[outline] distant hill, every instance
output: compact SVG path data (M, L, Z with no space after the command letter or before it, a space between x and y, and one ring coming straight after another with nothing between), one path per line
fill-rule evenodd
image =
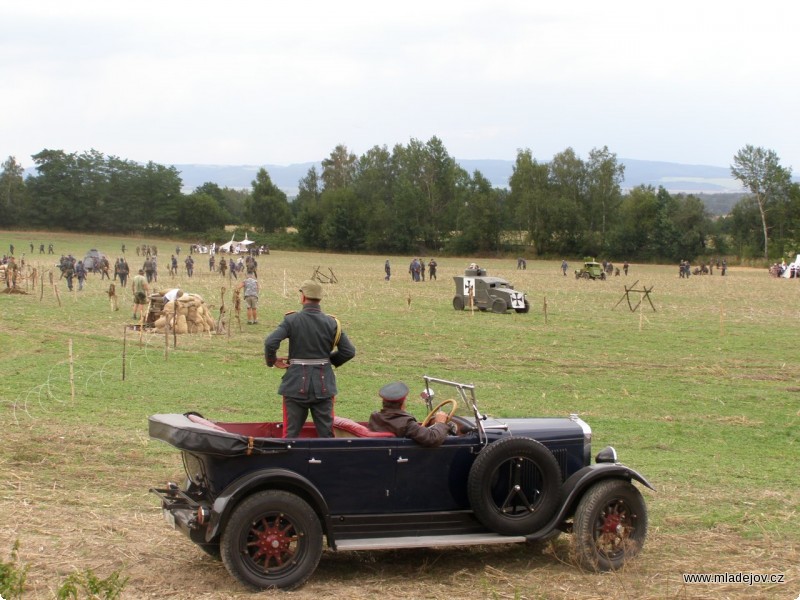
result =
M738 182L731 177L729 168L703 165L692 165L631 159L618 159L625 167L624 189L629 189L642 185L662 186L670 192L715 193L742 191ZM214 182L222 187L241 188L250 188L260 165L225 165L173 164L181 174L185 188L191 190L207 182ZM460 166L471 173L478 169L495 187L506 187L513 170L514 160L456 159ZM263 164L274 183L292 197L297 193L298 181L306 175L311 166L316 165L318 173L322 171L321 162L306 162L286 166Z

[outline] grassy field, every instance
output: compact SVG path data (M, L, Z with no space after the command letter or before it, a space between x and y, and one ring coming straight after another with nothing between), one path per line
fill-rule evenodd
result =
M454 275L461 274L471 258L440 258L438 281L413 283L405 271L412 257L360 256L275 252L258 260L262 291L258 326L236 325L223 335L183 335L166 354L164 336L128 332L123 366L123 331L131 319L131 290L120 290L120 311L110 311L106 282L91 274L84 291L69 294L54 265L61 252L82 257L90 247L116 258L124 241L132 270L141 264L131 248L149 240L161 249L158 290L174 287L201 294L217 316L224 279L209 272L206 257L197 257L195 277L169 277L165 265L176 241L0 231L2 251L13 241L19 254L32 241L38 251L30 258L47 284L22 294L0 294L0 515L0 562L19 539L19 563L29 565L25 598L52 598L66 576L89 569L101 577L117 572L128 579L122 598L251 598L217 563L163 523L158 502L147 487L182 478L179 452L146 436L148 414L195 410L214 420L279 420L282 406L276 392L281 372L264 368L262 341L287 311L299 308L298 285L318 267L337 276L338 283L327 285L323 309L338 316L357 349L357 357L338 371L337 413L363 421L378 404L377 389L398 378L421 390L423 374L476 384L482 411L497 416L561 416L578 412L594 429L594 450L614 444L622 461L645 475L658 491L643 490L650 512L650 532L642 556L621 572L596 574L579 571L570 557L569 536L563 536L543 551L517 546L324 554L315 576L293 598L607 598L796 598L800 592L800 443L800 382L796 362L799 281L770 278L765 270L730 268L728 274L678 279L678 267L632 265L629 275L596 282L561 276L560 262L528 261L526 271L517 271L515 259L478 261L490 274L508 278L531 301L531 313L499 315L453 311ZM787 583L770 585L722 584L684 585L682 573L782 573ZM623 299L624 285L651 288L654 307L632 313ZM55 244L56 257L38 255L41 242ZM383 262L390 258L395 275L384 282ZM61 302L48 283L53 271ZM422 402L411 409L423 416Z

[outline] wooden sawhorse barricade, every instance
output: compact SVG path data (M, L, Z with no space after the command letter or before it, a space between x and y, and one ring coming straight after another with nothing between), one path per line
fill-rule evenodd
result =
M612 309L613 310L624 300L626 299L631 312L635 312L646 298L654 312L657 312L655 307L652 302L650 295L654 286L647 288L644 284L641 290L635 288L639 281L638 280L629 288L624 285L625 292L624 294ZM638 301L634 306L631 302L630 293L634 293L641 294Z

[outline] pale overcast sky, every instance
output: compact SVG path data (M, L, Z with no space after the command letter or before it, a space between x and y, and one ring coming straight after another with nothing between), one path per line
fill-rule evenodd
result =
M712 2L702 0L661 2L410 0L392 3L337 0L189 2L181 0L122 2L83 0L0 0L0 160L13 155L25 167L33 166L30 156L46 148L77 152L93 149L120 158L169 164L287 164L321 160L340 142L359 155L372 147L440 137L451 156L462 159L514 159L519 148L528 148L542 161L571 146L584 159L591 149L606 146L619 157L728 167L738 150L748 143L774 150L784 166L800 171L800 135L797 112L800 4L775 0Z

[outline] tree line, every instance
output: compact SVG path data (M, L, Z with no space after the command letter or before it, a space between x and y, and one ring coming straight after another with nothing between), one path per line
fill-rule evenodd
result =
M266 169L260 169L248 190L234 190L209 182L186 194L176 168L150 162L142 164L90 150L79 154L47 149L32 156L37 172L24 178L24 168L11 156L3 163L0 175L0 226L120 233L203 235L239 223L274 239L310 249L397 254L440 252L460 255L516 252L529 256L590 256L620 260L675 261L722 255L778 257L800 250L800 190L773 151L746 145L734 157L731 172L750 193L738 202L728 215L714 219L698 197L643 185L623 192L624 166L607 147L592 150L584 160L569 147L546 162L537 161L529 149L519 150L507 188L495 188L479 171L467 172L450 155L437 136L425 142L414 139L391 148L377 145L358 157L341 144L298 182L298 195L291 199L273 183Z

